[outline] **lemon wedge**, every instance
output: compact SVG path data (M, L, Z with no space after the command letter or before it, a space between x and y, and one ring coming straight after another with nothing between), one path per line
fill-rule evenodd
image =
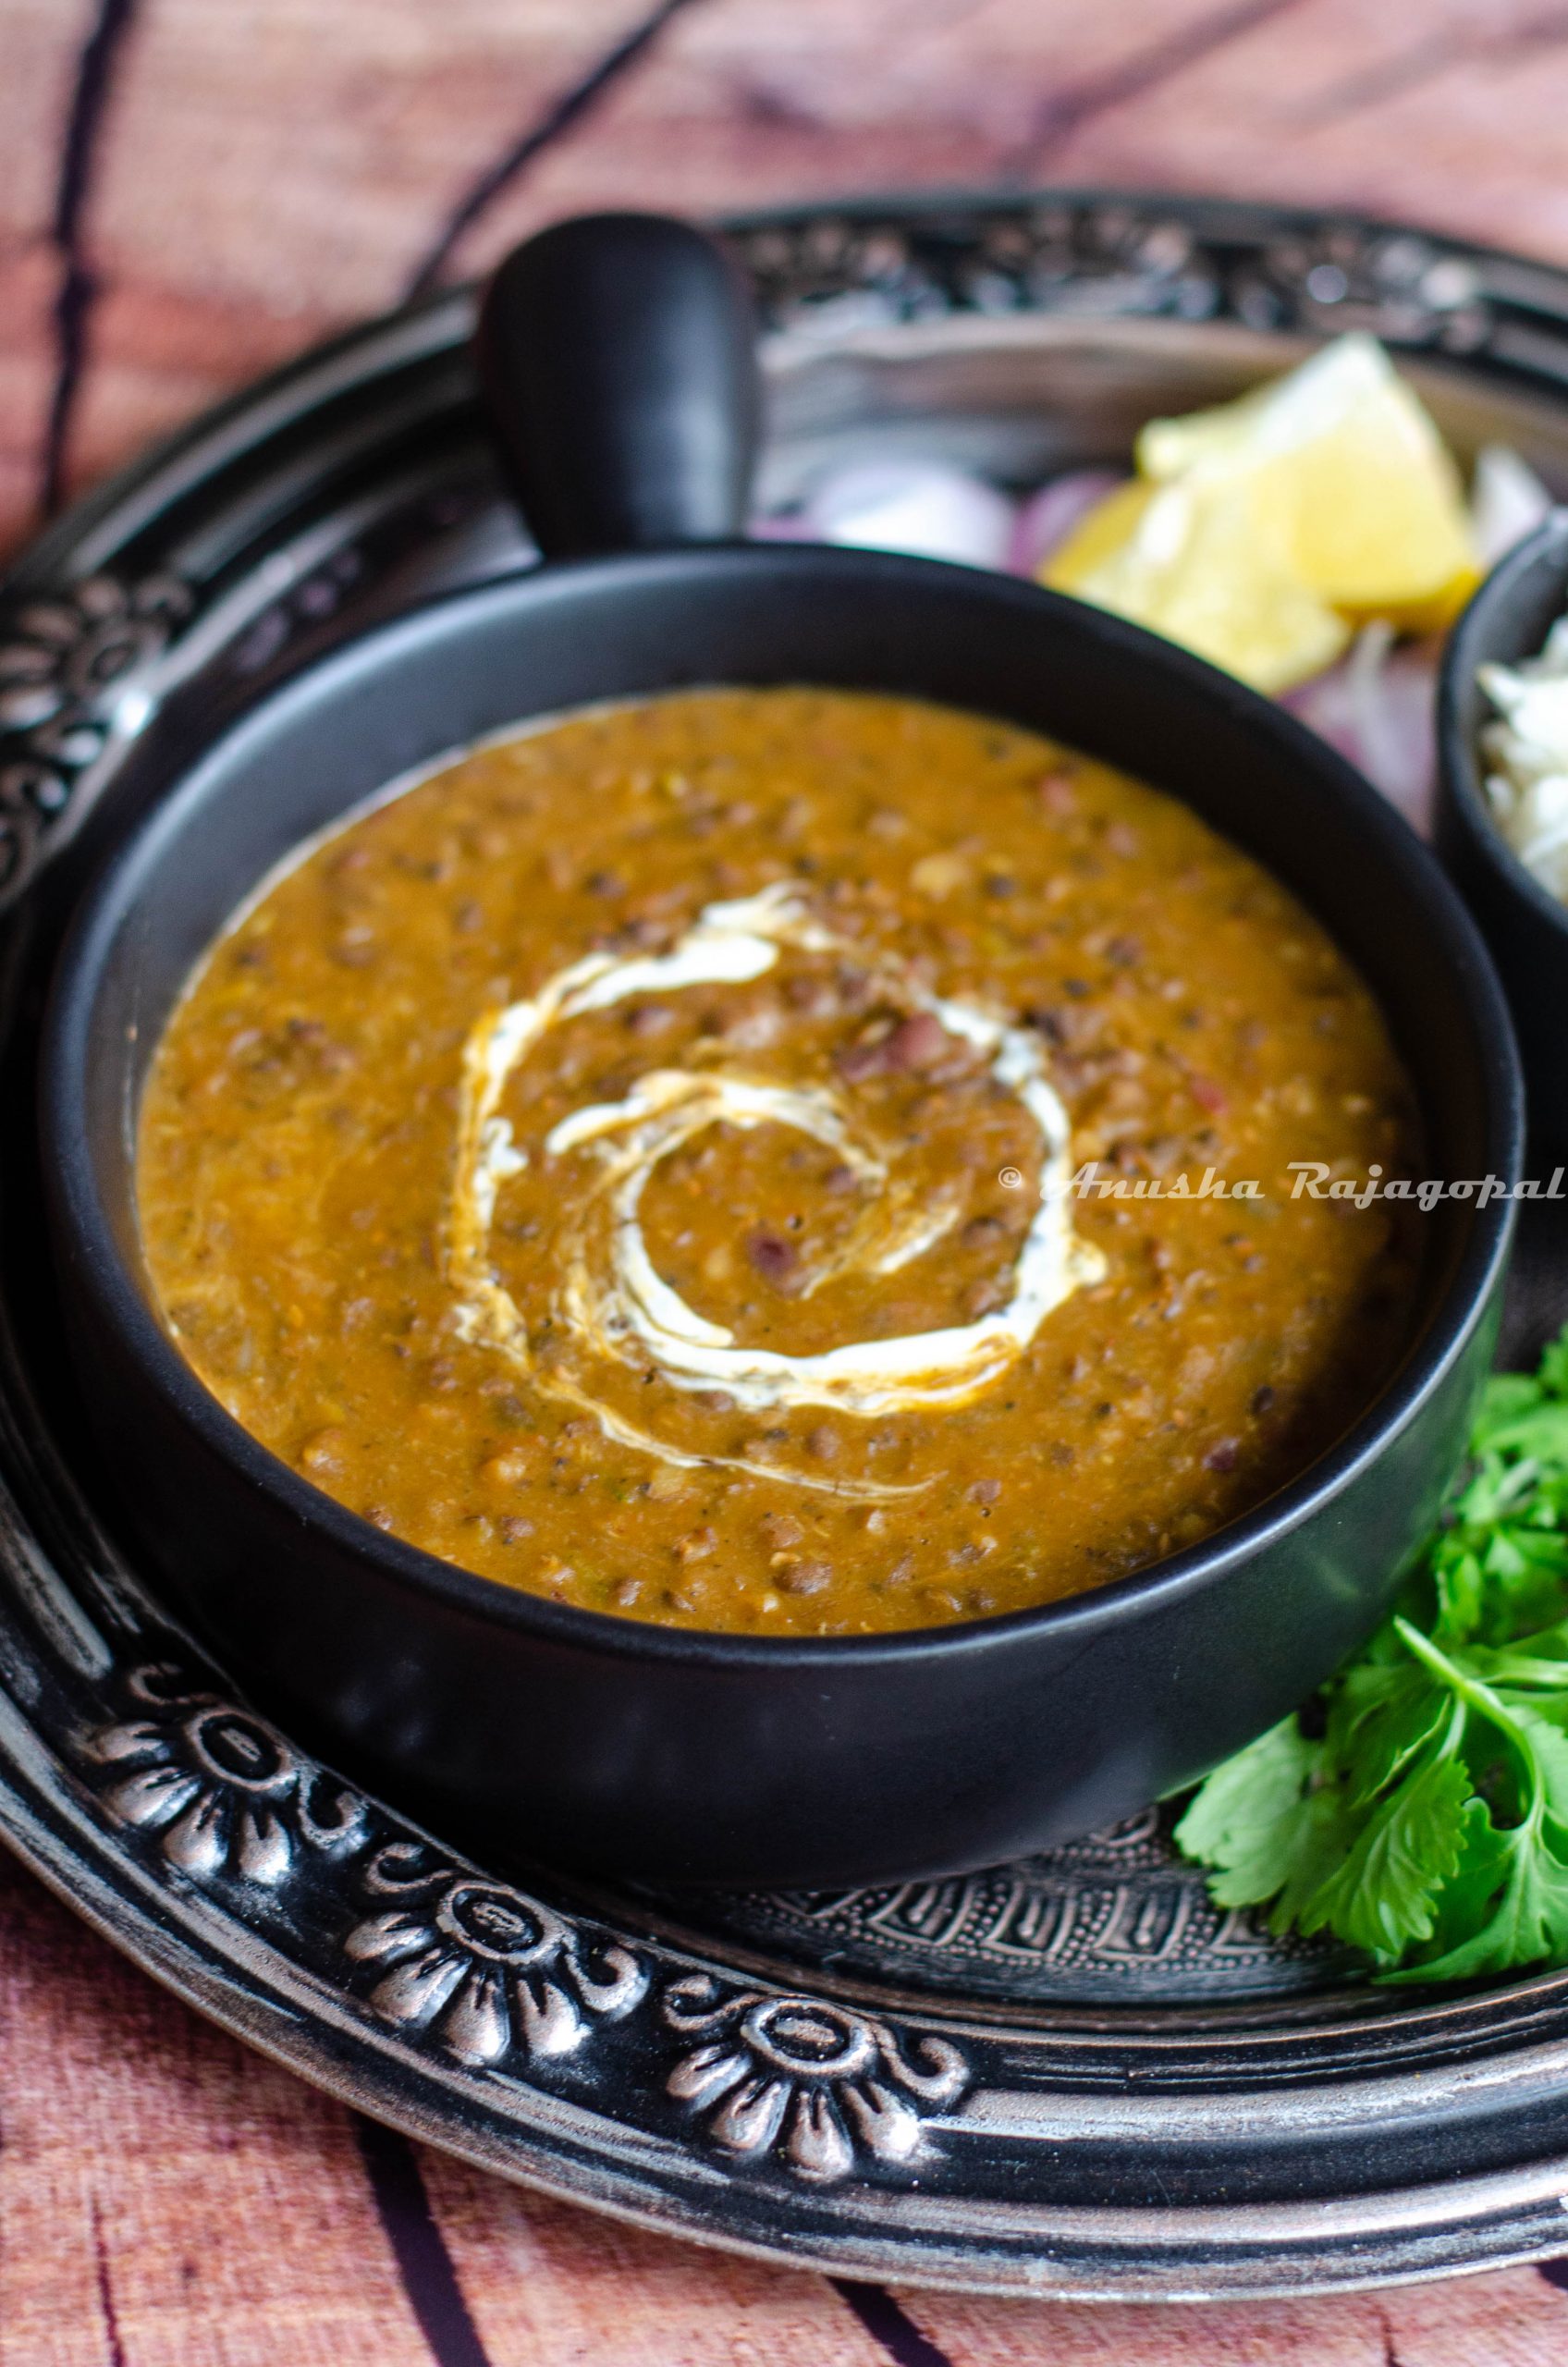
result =
M1163 633L1264 692L1278 693L1324 669L1342 652L1351 636L1346 621L1301 581L1275 519L1256 513L1247 480L1200 482L1194 478L1161 487L1137 483L1108 497L1050 559L1045 580ZM1108 517L1112 502L1121 504L1120 518Z
M1330 662L1354 626L1378 618L1405 632L1433 631L1452 619L1481 573L1457 470L1427 413L1374 338L1352 334L1324 349L1290 374L1226 406L1146 424L1137 443L1138 479L1106 497L1047 561L1044 579L1168 633L1264 690L1286 689Z

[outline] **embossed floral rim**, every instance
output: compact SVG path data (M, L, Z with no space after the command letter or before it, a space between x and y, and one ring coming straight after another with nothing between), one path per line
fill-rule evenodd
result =
M1497 2264L1556 2249L1568 2202L1568 2158L1444 2183L1303 2202L1155 2208L978 2193L950 2174L971 2144L1015 2140L1048 2149L1158 2140L1165 2100L1126 2089L1108 2104L1101 2081L1064 2079L1061 2061L1084 2036L1068 2018L1026 2030L954 2008L891 2020L839 1995L756 1981L744 1966L704 1963L643 1929L621 1932L485 1874L316 1766L262 1718L212 1690L181 1640L154 1630L178 1661L129 1660L135 1635L115 1632L119 1660L96 1684L121 1696L121 1715L76 1729L71 1768L0 1699L0 1821L21 1855L97 1927L199 2009L350 2104L542 2189L730 2249L821 2269L977 2290L1197 2299L1264 2290L1327 2290ZM1196 2132L1256 2123L1262 2108L1287 2123L1362 2132L1456 2101L1469 2080L1426 2063L1347 2090L1200 2092L1184 2108ZM1556 1977L1511 1992L1509 2005L1537 2027L1557 2004L1560 2035L1518 2055L1511 2076L1549 2095L1568 2079L1568 1985ZM74 1660L111 1644L103 1609L60 1591L55 1604ZM1431 2054L1452 2048L1464 2011L1403 2015L1405 2030L1429 2021ZM9 1608L0 1623L10 1656L26 1644ZM714 2167L726 2169L722 2192L744 2210L715 2209ZM1048 2078L1030 2086L1030 2048L1043 2056Z

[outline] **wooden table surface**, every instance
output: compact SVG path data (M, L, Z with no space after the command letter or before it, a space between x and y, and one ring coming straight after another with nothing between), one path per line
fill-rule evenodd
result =
M0 0L0 545L20 541L59 499L253 373L415 286L482 267L530 225L581 206L627 202L700 210L913 185L1105 181L1200 189L1381 210L1568 262L1568 6L1552 0L672 0L642 14L644 0ZM1568 2266L1288 2306L1092 2309L895 2293L735 2262L539 2201L361 2122L207 2027L124 1963L20 1870L0 1857L0 2367L1497 2367L1568 2361Z

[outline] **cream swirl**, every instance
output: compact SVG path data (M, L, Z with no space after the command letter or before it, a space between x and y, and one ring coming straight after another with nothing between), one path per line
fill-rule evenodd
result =
M907 971L881 964L877 983L910 1013L925 1012L987 1058L992 1077L1020 1102L1041 1139L1038 1203L1015 1260L1008 1302L972 1323L858 1342L800 1356L746 1344L693 1308L655 1270L641 1229L642 1196L662 1159L710 1126L787 1125L831 1147L862 1185L868 1204L839 1251L813 1278L814 1290L832 1273L891 1274L932 1248L962 1213L959 1193L918 1205L848 1110L837 1085L783 1085L737 1071L656 1069L638 1078L621 1100L588 1105L561 1119L543 1142L546 1159L590 1152L595 1167L564 1208L552 1321L573 1349L577 1371L542 1366L531 1351L527 1321L493 1263L491 1239L498 1187L539 1154L520 1150L499 1105L512 1074L552 1026L627 1000L757 978L775 965L783 946L812 953L860 952L815 919L792 889L776 884L745 900L710 904L666 955L622 958L595 952L550 977L535 995L484 1015L465 1046L447 1255L461 1335L501 1355L548 1392L593 1413L606 1436L679 1465L721 1465L841 1495L883 1498L909 1491L895 1485L795 1471L673 1446L601 1402L580 1376L606 1358L645 1371L685 1392L720 1391L751 1413L816 1406L860 1418L962 1404L995 1383L1027 1347L1050 1310L1106 1270L1099 1251L1077 1238L1072 1222L1070 1121L1047 1075L1041 1039L970 1003L932 995Z

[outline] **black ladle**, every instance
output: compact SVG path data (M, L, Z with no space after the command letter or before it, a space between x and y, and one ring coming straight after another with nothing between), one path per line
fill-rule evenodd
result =
M643 215L611 215L567 220L516 250L498 266L483 300L474 347L492 425L513 497L543 551L554 558L577 558L641 548L725 541L743 533L761 429L755 325L748 290L715 242L684 223Z

